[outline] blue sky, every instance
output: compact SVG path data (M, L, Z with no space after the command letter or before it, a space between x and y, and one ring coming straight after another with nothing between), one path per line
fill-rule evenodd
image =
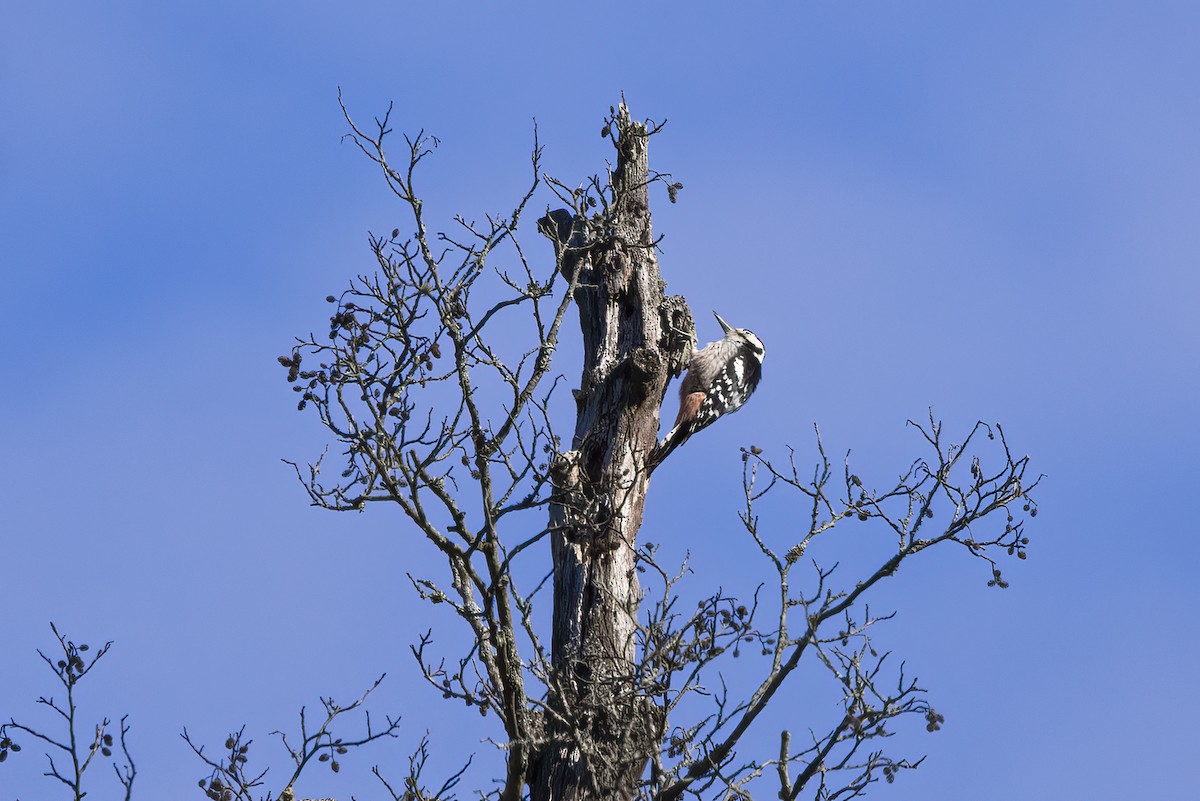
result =
M1029 560L1006 570L1011 590L988 590L977 564L945 557L897 577L885 600L901 613L884 637L921 678L948 724L938 735L901 734L895 745L930 758L876 798L1185 798L1194 702L1187 691L1197 657L1194 495L1200 348L1197 210L1200 206L1200 12L1192 3L1040 3L862 2L768 4L310 3L28 3L6 10L0 30L0 302L4 319L0 470L0 716L38 721L33 699L53 689L34 649L51 646L50 620L76 640L116 642L84 702L85 714L131 715L142 799L185 798L202 772L176 735L182 727L215 744L241 723L282 772L269 730L293 726L298 707L328 693L345 700L388 671L373 708L405 716L401 740L352 757L336 782L317 774L305 794L381 798L366 768L401 761L428 729L439 769L474 751L490 766L489 728L416 686L407 644L436 619L417 604L403 573L437 566L394 511L338 516L313 510L279 458L313 458L325 442L314 420L298 413L274 357L324 320L323 297L371 265L366 232L390 230L402 211L344 133L336 89L363 120L396 103L396 128L435 132L443 144L422 178L431 221L504 209L524 187L535 117L551 174L573 183L601 168L609 153L598 135L605 110L625 91L635 115L670 119L650 157L686 185L674 207L658 197L655 218L669 290L758 332L770 351L760 392L742 412L687 445L690 457L656 474L643 536L693 553L698 590L724 582L752 588L761 572L737 529L741 444L810 452L813 421L834 454L851 448L860 473L886 483L919 451L905 420L933 407L951 430L998 419L1045 479ZM55 798L36 752L0 770L0 799ZM577 381L576 353L563 349L555 368ZM91 798L117 797L101 775ZM702 340L718 334L699 314Z

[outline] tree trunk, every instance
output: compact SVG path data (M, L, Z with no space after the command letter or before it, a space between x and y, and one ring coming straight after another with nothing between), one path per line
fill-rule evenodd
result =
M580 270L576 299L583 336L583 373L577 393L578 417L571 450L558 457L550 519L554 570L553 659L554 679L545 727L547 741L529 774L533 801L631 798L658 738L653 705L642 697L634 681L637 609L641 596L634 557L648 483L645 461L657 439L660 407L671 372L678 372L679 359L667 346L677 338L664 335L664 321L676 323L666 310L680 308L681 298L665 302L654 246L648 197L647 127L631 120L623 103L611 123L617 134L618 160L613 178L614 212L597 232L595 223L565 211L552 213L549 225L558 227L562 270L570 275Z

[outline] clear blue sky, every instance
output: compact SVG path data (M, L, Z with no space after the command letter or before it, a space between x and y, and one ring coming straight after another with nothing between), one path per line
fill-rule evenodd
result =
M202 772L177 736L183 726L214 744L244 722L261 756L280 754L266 735L325 693L347 700L383 671L390 676L372 708L405 716L401 740L352 757L336 783L318 771L302 793L380 798L369 764L399 764L428 729L439 769L476 750L482 765L496 764L480 720L413 686L408 643L435 618L415 601L404 571L437 568L394 511L339 516L313 510L280 459L315 457L325 440L312 418L298 414L274 357L323 320L325 295L371 265L365 232L391 230L401 211L344 133L335 92L364 120L396 101L395 127L437 133L443 145L423 177L433 222L504 209L524 184L535 116L551 173L573 183L603 166L602 115L623 89L636 115L671 120L651 158L685 185L678 205L655 208L669 289L760 333L769 351L762 388L746 409L687 446L691 458L656 474L644 536L696 555L694 586L753 586L759 568L738 532L739 444L810 449L814 420L834 453L853 448L861 475L888 482L919 446L903 422L933 406L951 429L998 419L1045 479L1029 560L1006 570L1012 589L988 590L978 565L949 557L897 577L886 599L901 615L885 635L948 718L943 732L896 738L928 761L875 798L1190 798L1197 632L1195 487L1200 387L1200 147L1200 8L1186 2L1051 2L900 2L562 4L508 3L19 3L4 11L0 34L0 260L4 377L0 381L0 716L39 720L32 699L53 689L35 650L51 646L50 619L78 641L117 641L83 703L92 716L130 714L143 801L188 797ZM0 771L0 801L58 798L30 746ZM577 380L576 353L562 351L556 368ZM108 775L89 798L117 797ZM792 523L772 520L782 542ZM718 332L701 317L702 340Z

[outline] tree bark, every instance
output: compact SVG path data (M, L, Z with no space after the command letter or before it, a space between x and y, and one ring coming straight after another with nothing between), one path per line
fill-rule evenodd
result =
M547 219L559 231L560 263L564 272L580 271L576 298L584 344L582 384L575 394L579 411L571 450L558 456L550 521L554 570L553 677L545 728L546 743L529 774L533 801L631 798L657 739L653 706L641 697L634 681L637 612L640 596L635 554L649 477L644 463L656 442L661 404L671 372L677 373L679 359L670 352L674 337L664 336L664 322L674 325L668 309L678 310L682 299L665 300L654 245L649 206L648 131L645 124L632 121L623 103L613 118L618 156L612 180L614 203L611 213L591 220L560 210Z

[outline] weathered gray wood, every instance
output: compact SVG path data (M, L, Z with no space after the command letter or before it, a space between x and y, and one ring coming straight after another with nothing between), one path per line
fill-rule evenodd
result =
M657 738L651 734L654 708L638 696L632 683L639 590L635 561L636 538L641 525L648 482L645 460L656 442L660 408L669 376L680 369L678 337L663 329L681 321L679 298L666 305L655 251L648 197L647 126L631 120L623 104L616 113L618 159L612 180L616 202L603 230L583 234L585 219L560 211L543 219L543 227L571 250L561 260L564 272L582 271L576 297L584 344L582 380L577 391L578 419L570 451L560 456L555 472L555 494L550 516L554 569L553 662L556 681L545 733L549 741L530 771L531 796L535 801L631 798ZM690 328L690 314L682 303L683 315Z

